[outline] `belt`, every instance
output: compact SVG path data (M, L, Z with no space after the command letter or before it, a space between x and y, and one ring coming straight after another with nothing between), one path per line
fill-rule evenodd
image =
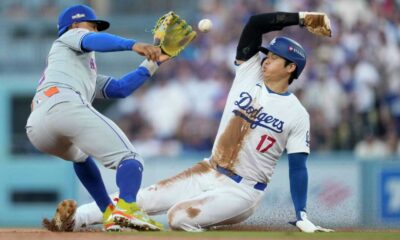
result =
M65 86L54 86L44 87L36 91L36 94L40 92L42 92L43 95L38 97L36 100L32 100L31 106L31 110L32 112L35 107L35 105L37 105L45 99L42 98L49 98L55 95L56 94L60 93L60 89L67 89L73 91L79 95L83 103L84 101L79 91L77 91L71 87L67 85Z
M240 183L243 179L243 177L239 175L238 175L231 171L227 169L217 165L216 170L220 173L225 175L233 180L238 183ZM266 189L267 185L268 184L257 182L253 186L254 188L258 190L263 191Z
M55 86L51 86L53 87L50 87L46 90L44 91L44 95L48 97L50 97L58 93L59 93L59 89Z
M59 87L54 86L50 86L52 87L47 88L43 93L44 96L48 98L52 97L54 95L59 93L60 92L58 88ZM43 98L39 97L38 99L34 100L32 100L31 105L31 111L33 111L35 107L35 105L39 104L40 102L44 100Z

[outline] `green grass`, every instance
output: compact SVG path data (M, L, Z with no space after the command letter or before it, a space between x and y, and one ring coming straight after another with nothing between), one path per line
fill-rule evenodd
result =
M358 232L345 232L323 233L316 233L310 234L298 232L266 232L258 231L254 232L246 231L213 231L197 233L181 232L136 232L130 233L126 232L122 233L111 233L114 234L128 235L141 236L151 236L153 237L171 239L169 238L189 239L196 238L200 239L207 238L226 238L224 239L235 238L245 239L252 238L277 239L358 239L362 240L387 239L400 239L400 231L395 232L391 231L381 230L383 231L376 230L378 231Z

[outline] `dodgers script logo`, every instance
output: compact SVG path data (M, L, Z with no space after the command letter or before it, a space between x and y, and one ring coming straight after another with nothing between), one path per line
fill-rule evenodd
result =
M246 113L238 110L233 110L233 113L238 116L250 123L250 128L254 129L258 126L269 129L273 131L278 133L282 133L283 131L284 122L276 118L269 114L262 111L263 107L258 109L253 107L251 104L253 100L252 96L246 92L242 92L240 95L240 99L234 103L238 107Z

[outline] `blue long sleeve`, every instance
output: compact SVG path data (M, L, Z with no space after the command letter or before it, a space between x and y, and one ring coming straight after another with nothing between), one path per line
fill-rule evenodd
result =
M151 75L148 69L142 66L124 76L119 80L111 78L104 86L103 91L103 95L107 98L124 98L128 96L142 85Z
M301 219L300 215L300 211L305 211L307 199L308 179L308 174L306 166L306 162L308 155L307 153L295 153L291 154L288 154L289 166L289 170L290 188L292 200L295 208L297 220Z
M81 46L83 50L89 52L91 51L102 52L127 51L132 49L132 47L136 42L135 40L123 38L118 36L106 33L89 33L84 36L81 42Z

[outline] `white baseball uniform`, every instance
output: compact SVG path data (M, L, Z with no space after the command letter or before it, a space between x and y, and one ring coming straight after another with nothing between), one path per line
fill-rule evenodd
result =
M282 94L277 94L270 91L264 83L261 68L261 57L257 54L236 68L236 76L229 94L212 152L212 156L177 175L141 190L138 195L138 204L149 214L158 214L167 212L169 223L172 229L181 229L189 231L196 231L213 226L237 223L243 221L251 215L263 196L266 185L270 181L276 164L285 149L290 153L304 152L309 154L309 115L296 97L292 93ZM101 221L101 214L93 203L78 208L75 218L77 228L84 224L89 225Z

